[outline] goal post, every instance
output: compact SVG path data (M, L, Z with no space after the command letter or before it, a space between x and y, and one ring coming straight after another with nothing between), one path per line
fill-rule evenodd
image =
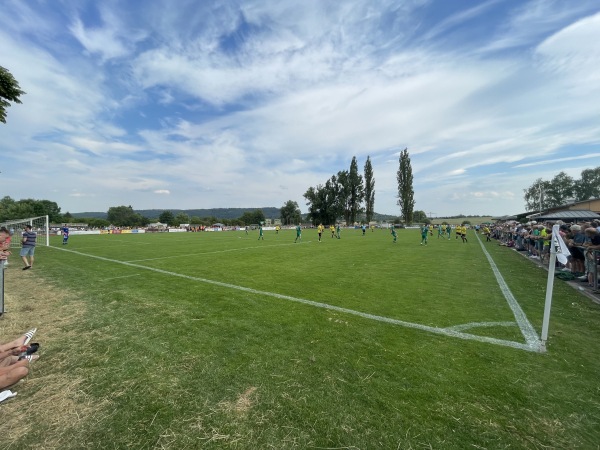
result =
M15 219L0 223L0 227L5 227L8 229L11 236L11 247L21 247L21 237L27 225L31 226L33 231L36 232L37 236L36 245L49 246L50 244L50 239L49 216L41 216L22 219Z

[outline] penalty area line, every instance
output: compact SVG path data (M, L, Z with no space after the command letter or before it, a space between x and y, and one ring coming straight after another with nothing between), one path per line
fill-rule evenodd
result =
M301 298L240 286L195 276L191 276L152 267L148 267L142 265L84 253L78 251L55 247L51 247L59 250L107 262L121 264L127 266L175 277L254 294L261 296L266 296L329 310L343 313L381 322L432 333L461 339L493 344L523 350L534 352L540 352L539 345L533 345L489 337L470 334L448 328L441 328L414 323L371 314Z

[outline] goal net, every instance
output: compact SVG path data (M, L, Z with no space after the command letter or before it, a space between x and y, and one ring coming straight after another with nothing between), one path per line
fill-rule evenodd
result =
M37 238L36 245L49 246L50 242L49 216L45 216L41 216L23 219L16 219L0 223L0 227L5 227L8 229L11 236L11 247L21 247L21 237L27 225L31 225L33 231L37 233Z

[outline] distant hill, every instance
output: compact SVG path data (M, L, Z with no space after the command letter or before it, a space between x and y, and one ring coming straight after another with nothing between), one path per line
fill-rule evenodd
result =
M175 215L182 212L191 217L198 217L202 218L209 217L214 217L218 219L236 219L240 217L246 212L252 212L258 209L262 209L265 218L276 219L280 217L280 208L272 207L263 207L261 208L224 208L202 209L190 209L186 210L178 209L161 209L139 210L133 210L137 213L150 219L157 219L165 211L170 211ZM107 212L82 212L80 213L70 213L74 218L92 218L107 219Z

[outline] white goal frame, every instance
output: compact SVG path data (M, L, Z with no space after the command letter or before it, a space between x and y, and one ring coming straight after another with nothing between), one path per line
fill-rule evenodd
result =
M9 231L13 231L11 238L11 247L21 247L21 237L26 225L30 225L37 234L37 238L36 245L49 246L50 243L49 215L43 216L34 217L23 219L16 219L0 223L0 227L6 227Z

